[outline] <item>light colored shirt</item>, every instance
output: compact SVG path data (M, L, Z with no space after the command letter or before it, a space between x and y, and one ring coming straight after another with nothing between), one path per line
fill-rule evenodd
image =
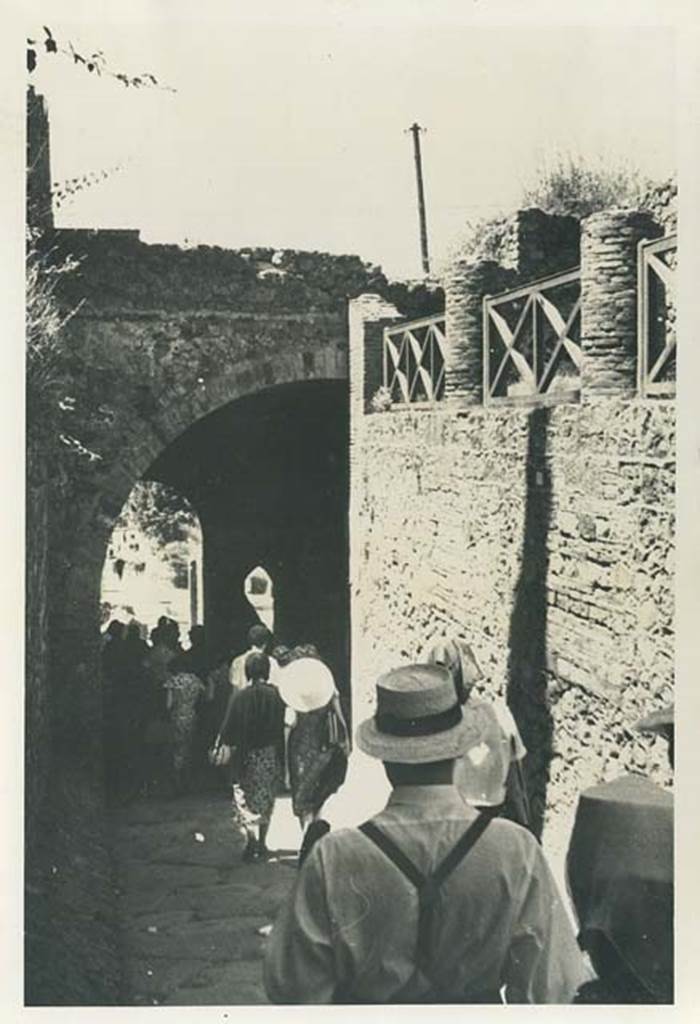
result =
M264 977L267 994L274 1003L332 1003L343 992L345 1000L374 1003L423 1001L436 990L415 964L419 900L414 886L370 840L354 828L329 833L314 846L299 873L296 884L273 929L266 954ZM468 1002L471 994L504 991L508 1003L570 1003L578 987L590 977L542 850L528 831L508 821L493 819L463 861L442 884L431 973L443 1001ZM395 788L385 809L372 819L402 850L425 875L434 871L478 813L464 802L452 785Z
M260 649L253 647L234 658L231 664L229 675L229 680L232 687L237 690L243 690L248 684L245 674L245 664L249 655L255 653L263 653ZM269 655L270 669L269 683L277 686L277 679L279 668L277 661Z

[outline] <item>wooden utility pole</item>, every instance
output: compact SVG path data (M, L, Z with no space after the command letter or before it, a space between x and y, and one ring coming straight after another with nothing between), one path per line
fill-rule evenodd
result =
M415 164L416 172L420 238L422 265L424 274L428 275L430 272L428 246L426 218L420 140L420 133L425 130L415 121L408 130L413 136Z

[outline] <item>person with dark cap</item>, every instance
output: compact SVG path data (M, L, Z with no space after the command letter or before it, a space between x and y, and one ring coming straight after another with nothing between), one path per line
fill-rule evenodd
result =
M633 774L587 789L580 795L567 856L567 882L579 923L579 943L589 956L598 978L582 988L578 1003L637 1004L673 1002L674 898L673 861L673 795L645 776ZM669 740L669 762L673 764L673 706L652 713L634 726L641 733L661 734Z
M449 671L439 665L412 665L393 670L378 679L376 714L358 727L357 744L367 754L382 761L393 790L385 809L360 827L329 832L313 846L297 875L296 883L273 928L266 953L264 979L267 994L273 1003L569 1003L588 973L544 854L532 835L519 825L476 810L462 799L452 783L455 761L480 740L485 717L476 709L460 706Z
M257 623L248 630L248 640L249 646L247 650L233 659L231 664L229 677L231 686L235 692L240 692L245 688L248 682L246 678L245 669L246 660L250 654L257 653L265 654L270 659L270 676L269 680L272 684L276 684L278 669L277 661L268 654L272 643L272 635L269 629L261 623Z
M180 663L189 671L195 673L202 681L206 683L209 668L206 653L205 627L201 625L193 625L189 630L190 647L184 652L180 659Z

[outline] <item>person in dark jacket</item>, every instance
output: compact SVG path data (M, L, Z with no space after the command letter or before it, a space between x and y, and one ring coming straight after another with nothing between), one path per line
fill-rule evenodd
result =
M628 774L587 789L580 794L566 861L567 883L579 923L579 944L587 952L598 978L581 988L577 1003L634 1004L665 1004L673 1002L674 980L674 806L672 792L641 774ZM634 726L637 732L662 735L669 742L668 759L673 766L674 710L672 706L656 710Z
M269 681L270 661L267 655L258 652L248 655L245 664L245 673L249 686L233 695L221 736L223 744L232 748L234 763L233 804L234 821L246 837L244 860L264 859L268 854L266 839L276 797L280 788L283 776L284 742L284 704L277 690Z

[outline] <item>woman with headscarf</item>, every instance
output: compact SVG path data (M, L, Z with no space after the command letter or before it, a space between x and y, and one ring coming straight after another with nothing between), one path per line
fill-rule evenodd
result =
M506 817L526 827L530 826L529 804L521 766L526 750L512 714L503 699L487 700L470 697L474 684L484 676L469 645L462 637L441 640L432 646L426 659L428 663L445 665L451 673L459 702L463 705L469 702L471 712L479 716L483 734L482 741L457 761L455 766L454 783L465 800L472 805Z
M324 803L342 784L345 778L349 748L349 733L332 674L325 664L321 662L311 644L295 649L304 653L293 659L279 673L279 691L286 705L292 712L288 742L288 759L293 811L304 831L319 818Z
M264 859L268 854L266 839L275 801L282 780L284 749L284 704L275 686L270 684L270 658L262 652L248 654L245 664L246 687L232 697L221 733L222 744L231 748L234 763L233 802L234 821L246 836L246 845L243 856L245 861Z

